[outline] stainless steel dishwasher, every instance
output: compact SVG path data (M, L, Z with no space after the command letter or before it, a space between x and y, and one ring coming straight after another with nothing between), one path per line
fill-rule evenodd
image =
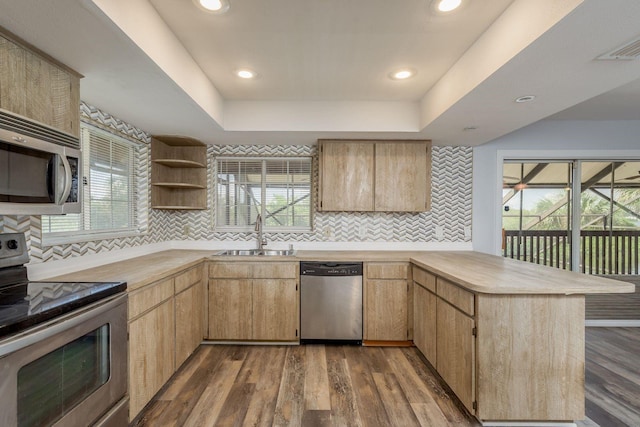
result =
M363 335L362 290L363 285L362 272L363 267L362 263L351 262L347 263L323 262L300 262L301 288L300 294L301 302L301 343L338 342L347 344L361 344Z

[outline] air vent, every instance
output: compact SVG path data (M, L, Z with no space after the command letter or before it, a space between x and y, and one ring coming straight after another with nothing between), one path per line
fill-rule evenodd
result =
M47 126L28 119L19 115L14 114L5 110L0 109L0 128L19 133L19 134L42 140L61 145L67 146L72 148L79 149L80 145L79 138Z
M640 55L640 38L632 41L614 49L613 50L602 55L597 57L596 59L601 60L633 60L637 59Z

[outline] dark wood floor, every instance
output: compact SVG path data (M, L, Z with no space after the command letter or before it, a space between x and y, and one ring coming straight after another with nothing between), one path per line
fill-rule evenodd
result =
M459 402L441 383L423 361L416 348L391 348L311 345L301 346L215 346L205 345L200 347L188 362L176 374L168 385L148 407L139 419L138 426L284 426L479 426L477 422L461 408Z
M141 415L137 424L141 426L269 426L273 425L308 426L342 425L347 426L479 426L477 422L465 412L450 391L444 388L415 348L391 348L320 346L214 346L204 345L199 348ZM640 328L586 328L586 419L577 423L580 427L640 427Z
M604 427L631 426L636 427L640 426L640 328L586 328L586 416L597 425Z

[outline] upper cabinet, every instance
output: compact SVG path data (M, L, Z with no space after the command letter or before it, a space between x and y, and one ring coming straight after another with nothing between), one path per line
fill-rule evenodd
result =
M0 33L0 108L26 117L65 132L79 138L80 75L54 60L43 53L37 51L21 41L14 41Z
M430 207L431 179L431 141L361 141L339 140L319 140L319 175L320 179L319 196L319 211L383 211L414 212L428 211Z
M151 176L152 192L152 208L159 209L177 209L194 210L207 208L207 193L206 170L207 165L206 152L206 145L193 138L177 136L153 136L151 142L152 172Z

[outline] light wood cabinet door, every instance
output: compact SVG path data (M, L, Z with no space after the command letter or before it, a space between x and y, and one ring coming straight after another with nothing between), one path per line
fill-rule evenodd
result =
M79 87L79 77L73 74L39 55L35 54L10 40L0 36L0 107L79 137L79 106L80 102Z
M298 337L298 309L299 301L296 279L262 279L253 281L253 297L252 301L253 311L253 340L295 341Z
M320 190L319 211L374 211L374 144L370 142L330 141L319 141L320 153Z
M26 115L26 98L24 92L26 85L26 51L20 47L3 37L0 37L0 108L22 115Z
M364 327L364 339L372 341L404 341L408 340L407 284L406 280L376 280L366 279L365 284Z
M437 334L436 323L437 314L436 303L437 299L436 295L415 282L414 285L414 311L413 315L414 325L414 335L413 339L416 346L423 354L430 363L435 367L437 354L436 349L437 343L436 332Z
M430 145L427 141L396 142L379 142L375 144L375 211L400 211L417 212L428 211L430 207Z
M224 340L248 340L252 338L252 285L251 280L211 279L209 283L209 339Z
M203 327L204 291L203 283L200 281L175 296L175 309L176 323L175 327L176 341L176 370L187 359L200 344L204 336Z
M171 298L129 324L129 336L130 340L129 357L129 384L130 406L130 419L134 418L171 376L174 370L175 333L174 302Z
M438 372L470 412L474 414L473 404L475 397L475 337L473 336L474 320L441 299L437 299L437 357L436 364Z

